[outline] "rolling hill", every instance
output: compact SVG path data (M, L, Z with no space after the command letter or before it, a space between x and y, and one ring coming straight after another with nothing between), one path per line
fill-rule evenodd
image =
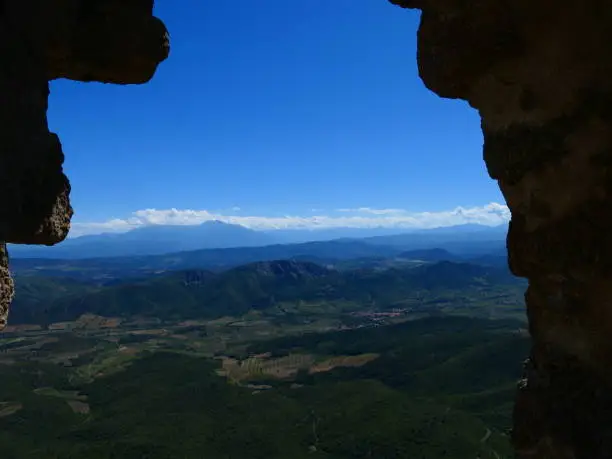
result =
M342 271L327 268L314 263L291 260L278 260L248 264L217 273L200 270L183 270L140 279L127 280L106 285L78 282L68 278L49 279L38 276L16 276L17 293L11 316L13 323L44 323L73 320L85 313L125 317L140 315L166 319L211 318L226 316L239 316L253 310L278 312L285 310L284 306L325 302L330 313L336 312L335 307L362 309L366 307L385 308L399 307L408 298L413 298L418 308L427 305L427 299L447 304L455 296L486 293L504 286L523 287L523 280L516 278L506 269L462 263L443 262L386 269L361 269Z

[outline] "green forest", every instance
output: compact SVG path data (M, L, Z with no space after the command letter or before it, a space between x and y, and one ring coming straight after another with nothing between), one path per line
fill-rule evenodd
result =
M193 270L107 282L30 274L17 276L18 294L10 327L0 335L0 435L4 458L127 458L298 459L303 458L464 459L511 459L509 436L514 393L529 346L522 304L523 282L500 268L464 263L441 262L385 267L359 267L339 270L304 261L284 260L245 265L220 272Z

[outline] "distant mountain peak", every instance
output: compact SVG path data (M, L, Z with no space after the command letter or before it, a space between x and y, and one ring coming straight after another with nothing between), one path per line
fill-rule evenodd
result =
M12 251L15 255L35 258L39 257L50 258L91 258L121 256L159 255L168 253L207 249L216 249L236 247L261 247L278 242L272 235L250 229L244 226L215 220L210 220L197 225L178 225L158 224L142 226L123 233L105 233L72 238L52 247L30 247L11 246Z
M225 222L221 220L216 219L214 220L210 220L202 222L199 226L232 226L246 228L244 225L237 224L233 223Z

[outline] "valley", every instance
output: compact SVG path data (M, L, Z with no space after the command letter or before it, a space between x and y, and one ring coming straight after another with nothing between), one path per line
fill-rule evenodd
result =
M0 433L8 458L202 458L236 459L365 458L459 458L504 459L512 457L508 433L515 387L529 346L523 299L525 282L511 275L504 264L471 262L438 248L384 256L336 258L333 262L317 263L305 258L264 259L222 269L167 269L147 275L100 277L99 272L116 262L112 259L88 260L94 272L58 269L57 259L48 271L16 268L15 279L17 292L8 327L0 334ZM83 261L64 260L65 266Z
M368 457L368 453L390 458L425 457L472 457L475 451L487 458L511 457L507 435L515 381L520 369L520 359L529 343L522 322L454 317L413 318L382 324L378 322L343 328L332 320L310 324L279 327L251 318L161 324L145 321L120 323L91 316L45 330L10 330L1 336L0 385L3 394L0 432L14 457L184 457L195 458L207 450L211 457L250 458L254 441L263 457Z

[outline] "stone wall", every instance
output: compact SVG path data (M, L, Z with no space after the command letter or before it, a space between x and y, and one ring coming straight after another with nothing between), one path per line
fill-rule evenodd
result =
M390 0L399 6L423 10L418 35L418 62L421 77L428 88L443 97L463 99L480 112L484 137L483 154L490 176L498 182L513 215L507 240L510 266L515 274L530 279L526 299L533 348L519 386L514 416L513 439L519 458L612 458L612 310L612 204L612 58L612 7L604 0Z
M72 211L69 200L70 184L62 170L64 156L58 136L49 131L46 116L49 92L49 81L58 78L120 84L142 84L152 79L159 63L167 58L169 51L168 33L162 22L153 16L153 0L0 0L0 165L0 285L0 329L5 324L9 304L13 295L13 284L8 272L8 257L5 243L52 245L62 241L68 233Z

